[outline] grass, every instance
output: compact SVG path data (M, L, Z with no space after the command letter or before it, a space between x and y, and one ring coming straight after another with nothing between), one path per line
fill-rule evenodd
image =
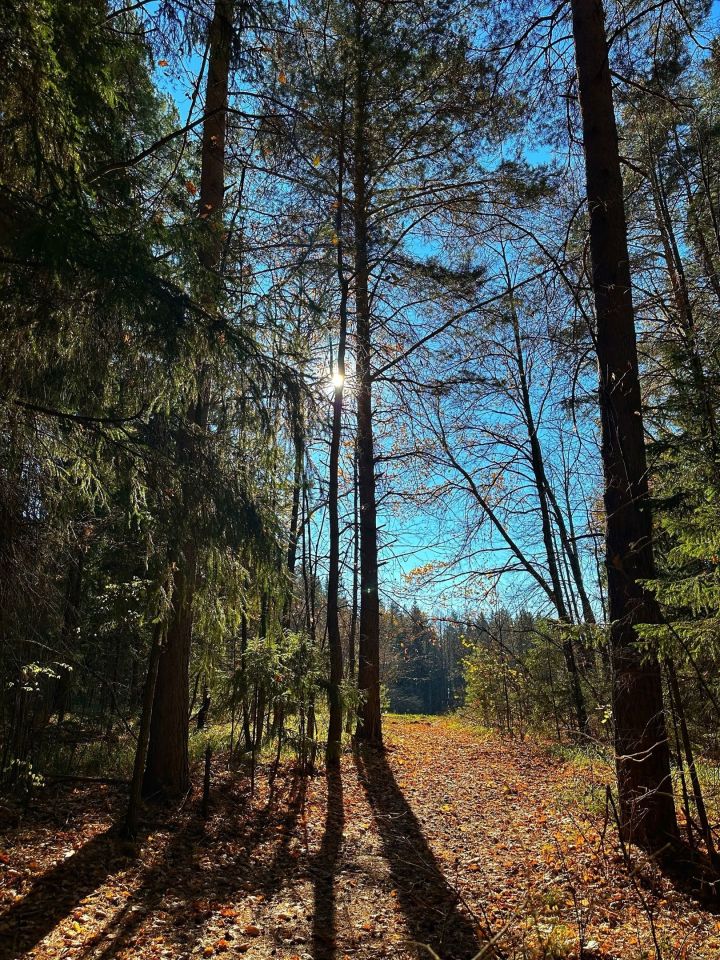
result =
M40 752L32 773L51 778L75 774L80 776L113 778L130 780L135 750L135 739L129 731L115 729L109 737L91 738L91 732L78 726L74 739ZM557 796L563 805L578 807L590 816L603 817L606 809L606 784L615 782L611 748L595 743L585 746L575 743L552 742L538 735L533 739L541 744L549 757L571 768L572 780ZM477 739L486 740L498 735L478 721L470 712L464 711L436 717L419 714L383 714L390 727L395 722L422 726L431 722L439 722L451 729L469 730ZM232 724L227 718L210 724L200 732L191 726L189 745L190 762L195 766L202 763L208 745L215 757L229 750ZM716 821L720 812L720 766L707 760L698 760L696 766L711 820ZM299 734L299 718L293 715L286 720L285 740L281 750L281 762L292 761L297 755L296 745ZM319 740L317 747L318 761L322 762L327 716L326 706L319 703L316 715ZM265 742L255 755L258 764L272 763L276 757L276 742ZM678 807L681 807L681 787L678 769L674 777ZM241 723L235 722L235 745L242 739ZM350 736L344 734L345 747L350 746ZM687 786L691 789L689 777L686 772ZM249 751L242 760L249 761Z
M102 736L95 739L81 739L71 742L56 744L52 750L46 748L41 751L35 765L37 772L46 777L60 777L75 774L81 776L129 779L132 772L135 750L135 739L128 731L115 732L109 737Z
M443 715L442 720L451 729L464 730L468 731L481 740L486 740L498 736L498 732L485 726L469 711L458 711L452 714Z

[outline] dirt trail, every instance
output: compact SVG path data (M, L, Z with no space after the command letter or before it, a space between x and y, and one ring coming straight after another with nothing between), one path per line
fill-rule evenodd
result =
M288 769L271 785L263 777L253 798L243 777L223 772L215 777L212 817L203 823L194 797L168 824L156 824L140 841L139 855L107 830L122 807L122 796L108 788L67 790L44 802L0 843L0 960L28 957L91 960L209 957L292 960L327 960L432 957L425 943L444 960L468 960L479 952L508 958L575 957L632 960L658 956L652 930L663 960L717 960L720 956L720 926L716 917L677 891L639 856L632 875L622 861L612 828L602 841L603 819L599 802L606 770L579 769L549 757L539 746L478 735L446 719L390 720L387 726L387 754L345 755L341 773L305 779Z

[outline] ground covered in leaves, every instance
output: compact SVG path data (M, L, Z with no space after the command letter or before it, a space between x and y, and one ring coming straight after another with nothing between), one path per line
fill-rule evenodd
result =
M386 754L345 755L339 775L303 777L288 763L271 783L267 770L259 771L254 795L243 773L226 771L218 758L210 817L203 821L195 795L177 811L150 811L146 831L134 846L118 838L113 825L122 814L124 795L119 787L91 785L55 787L37 799L26 814L7 808L0 853L0 960L28 957L91 960L205 957L298 960L440 957L444 960L468 960L472 957L535 958L706 960L720 957L720 921L709 905L682 892L636 851L624 859L613 825L604 819L604 783L609 771L551 757L542 746L499 739L446 719L389 719Z

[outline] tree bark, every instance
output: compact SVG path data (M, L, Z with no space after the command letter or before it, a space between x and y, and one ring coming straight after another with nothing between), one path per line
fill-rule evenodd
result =
M192 528L181 531L181 547L176 552L171 611L166 638L158 669L150 737L143 789L145 795L160 794L168 798L185 794L189 788L188 736L189 732L189 666L192 632L194 599L197 583L198 551ZM226 118L232 35L233 0L216 0L213 19L209 31L209 51L201 161L201 179L198 216L205 224L198 257L205 271L203 296L212 310L217 298L216 279L221 265L223 244L222 213L224 193ZM207 427L209 400L209 378L206 370L199 369L198 374L198 399L189 413L187 427L182 429L178 442L178 458L181 468L189 469L190 477L184 482L183 497L184 526L191 528L192 503L195 496L192 472L198 461L198 437Z
M61 652L72 651L80 622L80 608L82 599L85 550L81 545L70 563L66 591L61 634ZM72 683L72 672L64 668L55 688L52 710L57 714L57 721L59 725L63 723L68 706Z
M377 745L382 743L379 676L379 604L376 487L374 452L371 369L371 321L369 295L367 192L368 167L366 138L367 114L367 81L365 59L366 31L363 0L356 0L355 13L356 73L354 99L354 165L353 176L355 245L354 249L356 326L357 432L358 486L360 510L360 611L358 665L358 686L363 698L360 708L356 735L358 739Z
M301 412L299 408L294 413L293 436L293 442L295 459L294 466L293 494L286 563L289 575L292 580L295 574L300 521L300 507L303 479L303 470L305 453L304 432Z
M356 680L356 644L358 624L359 600L359 532L358 497L357 451L355 442L353 449L353 510L352 533L352 578L350 616L348 631L347 674L349 683L354 684ZM346 710L346 734L352 734L356 720L355 710Z
M143 776L148 750L159 663L162 655L163 637L163 623L159 620L154 629L143 695L142 706L134 764L124 830L127 836L134 837L137 833L143 782Z
M714 841L695 761L683 703L674 663L669 658L665 663L671 700L674 704L679 723L684 754L691 781L694 801L703 838L709 858L717 870L720 863Z
M572 15L585 156L593 287L597 319L597 348L599 371L599 398L606 523L606 559L613 673L613 707L621 834L626 840L657 850L678 836L671 777L669 744L666 731L660 668L654 655L643 656L636 647L636 624L658 622L659 612L654 598L640 584L654 574L653 550L636 337L628 255L626 218L603 7L599 0L572 0Z
M327 623L330 664L329 707L329 720L326 753L326 764L330 767L339 766L342 744L342 710L341 687L343 675L343 655L339 619L340 547L340 534L338 500L340 443L341 444L347 322L348 281L345 274L342 232L343 228L344 180L344 118L344 109L341 121L339 149L337 206L335 221L335 228L337 240L337 271L340 290L339 313L339 333L332 408L332 421L329 468L328 512L329 518L329 566L327 596Z
M356 641L358 622L359 596L359 518L358 485L357 450L354 444L353 455L353 554L351 610L348 643L348 674L351 680L355 680L356 668Z

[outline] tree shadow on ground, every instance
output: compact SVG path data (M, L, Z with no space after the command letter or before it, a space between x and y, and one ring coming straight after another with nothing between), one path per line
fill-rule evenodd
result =
M335 887L337 868L342 845L344 824L343 786L340 768L331 768L326 771L327 789L327 803L323 837L315 864L313 925L312 936L314 960L335 960L337 953L337 916Z
M660 898L663 894L660 878L667 880L677 892L684 895L710 913L720 916L720 873L706 853L683 840L675 843L659 857L649 856L647 868L638 868L634 863L634 855L623 851L623 857L634 886L648 888Z
M35 946L83 900L102 884L114 872L123 868L127 863L127 856L122 856L123 846L113 834L114 828L109 828L94 837L76 852L62 860L36 880L27 894L0 916L0 960L16 960Z
M185 940L179 945L184 953L203 932L204 923L217 903L227 904L238 891L271 894L297 871L297 861L289 847L306 798L306 777L293 770L271 791L262 809L251 809L248 787L233 780L216 788L213 803L213 815L207 825L198 815L199 803L176 816L159 807L147 812L144 833L172 831L172 836L156 855L142 843L137 848L120 839L112 825L37 879L24 897L0 915L0 960L16 960L34 948L96 890L135 864L137 855L153 858L141 872L139 884L102 930L84 945L83 958L109 960L136 941L148 916L157 913L165 917L167 936ZM272 845L268 853L253 854L265 843ZM198 868L206 855L211 865L208 870ZM226 847L228 852L216 862L214 855Z
M110 960L135 942L147 917L165 916L169 938L174 927L177 931L175 944L180 953L189 953L194 942L203 935L204 925L219 904L231 904L236 893L272 896L297 870L297 863L290 850L290 842L305 802L307 778L295 771L282 786L271 791L266 804L260 811L244 812L249 795L238 795L231 783L222 794L216 793L210 826L197 818L191 818L170 842L157 862L144 873L139 887L102 933L100 949L92 944L83 956L89 960ZM256 849L272 838L277 838L270 857L252 858ZM229 855L223 854L224 843L242 840L241 849ZM211 869L198 869L205 852L212 858ZM189 916L197 932L188 934Z
M461 905L459 896L445 877L423 833L421 826L397 783L384 753L370 748L357 748L355 756L359 779L367 795L381 839L384 855L388 863L401 907L412 939L418 943L429 946L444 960L469 960L479 952L484 941L479 932L481 921L475 921ZM491 947L487 953L488 959L495 955Z

